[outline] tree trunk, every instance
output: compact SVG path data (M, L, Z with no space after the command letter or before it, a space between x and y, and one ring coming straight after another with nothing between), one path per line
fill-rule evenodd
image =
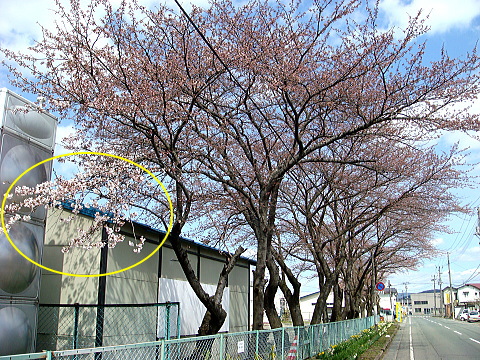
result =
M282 256L272 247L271 252L276 261L279 265L282 270L282 276L279 280L279 285L282 292L286 300L289 310L293 325L294 326L304 326L304 322L303 317L300 306L300 292L301 284L283 260ZM293 294L287 285L285 279L285 275L289 281L293 288Z
M252 326L253 330L259 330L263 329L264 300L265 271L266 267L267 243L266 239L261 239L257 236L257 261L255 269L253 276L253 289L252 293L253 303L253 311L252 309L253 321Z
M200 335L208 335L215 334L219 331L223 324L227 314L221 304L224 290L226 286L228 275L232 270L241 254L245 251L241 246L236 250L235 254L227 256L225 264L220 274L215 294L212 296L205 292L198 278L193 269L189 260L187 251L182 246L180 236L182 226L177 221L174 225L169 235L168 239L171 244L187 280L198 298L207 309L197 334Z
M326 281L320 289L319 295L315 304L315 305L310 324L312 325L320 323L322 319L322 315L323 315L326 309L326 302L333 285L333 281L330 279Z
M214 317L212 317L211 312L207 310L204 315L203 319L198 331L198 335L200 336L217 334L218 332L221 328L225 320L226 316Z
M299 297L292 295L288 296L286 296L286 300L289 307L289 309L293 325L294 326L304 326L304 322L303 317L299 303Z
M342 313L343 291L340 287L337 281L333 287L334 300L333 305L332 311L330 319L331 322L339 321L343 320Z
M339 261L335 264L335 269L332 271L323 271L323 275L322 278L324 279L323 284L319 283L320 291L319 296L315 305L314 311L312 315L311 324L316 324L320 323L322 319L322 315L327 308L326 302L329 295L331 291L335 284L338 284L338 279L340 271L344 263L344 257ZM317 267L317 271L321 268Z
M278 192L281 181L281 177L275 180L273 178L260 192L257 217L251 217L249 223L256 236L257 242L257 262L254 274L253 285L253 330L259 330L263 329L263 316L265 301L264 284L265 286L265 272L267 265L267 260L270 255L272 239L273 238L275 221L278 198Z
M282 327L282 323L277 311L274 301L278 288L280 279L279 274L278 268L275 263L271 254L269 254L267 258L267 267L269 271L270 278L267 286L265 290L264 301L264 306L267 317L271 328L273 329Z

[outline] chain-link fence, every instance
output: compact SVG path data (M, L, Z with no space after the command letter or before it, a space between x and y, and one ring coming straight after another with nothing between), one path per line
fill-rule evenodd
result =
M82 305L78 304L70 305L44 304L39 306L36 351L51 350L62 350L97 347L156 341L162 339L178 338L180 334L180 318L179 303L156 303L158 304L104 305Z
M52 359L71 360L266 360L307 359L325 350L374 325L379 321L377 316L302 327L295 327L237 333L227 333L210 336L165 340L146 343L110 346L96 348L46 352L33 354L17 355L10 357L0 357L0 360Z

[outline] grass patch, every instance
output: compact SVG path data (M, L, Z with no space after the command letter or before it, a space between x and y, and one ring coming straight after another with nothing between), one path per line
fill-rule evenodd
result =
M388 327L386 332L378 338L376 342L371 345L358 359L365 360L372 360L376 359L379 354L384 352L387 344L395 335L399 327L399 323L392 323L392 325Z
M311 359L332 360L367 359L374 359L378 353L382 350L389 338L387 335L392 336L398 325L391 323L381 323L376 326L364 330L359 334L351 336L349 339L339 344L331 346L329 349L319 354ZM366 354L372 354L376 354L372 357ZM362 354L369 356L365 358Z

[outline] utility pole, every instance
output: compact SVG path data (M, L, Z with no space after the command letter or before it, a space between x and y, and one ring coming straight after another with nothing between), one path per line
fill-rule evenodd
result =
M440 316L443 316L444 312L444 301L442 287L441 272L441 268L439 265L438 270L438 281L439 285L440 301Z
M370 289L370 299L371 305L370 303L371 308L369 312L371 311L370 317L372 315L377 315L378 313L378 305L376 308L375 304L376 296L377 295L374 289L375 289L375 285L377 282L377 278L376 257L376 252L377 248L373 248L371 255L372 259L372 283Z
M435 288L436 277L434 273L432 280L434 285L433 300L434 298L434 316L436 316L436 286Z
M393 321L394 317L393 315L395 310L394 309L392 303L392 299L391 284L389 279L388 282L389 295L390 305L390 310L392 314L392 319Z
M405 284L405 294L406 310L406 314L407 316L409 312L409 308L408 293L408 289L407 285L410 283L407 282L403 284Z
M453 320L454 318L454 303L453 294L452 283L450 267L449 254L450 253L447 253L448 266L449 282L450 298L451 312L451 316Z
M408 309L410 308L408 302L408 287L406 283L405 285L405 293L407 296L407 316L408 314Z
M477 210L477 224L475 236L476 234L479 238L480 236L480 206Z

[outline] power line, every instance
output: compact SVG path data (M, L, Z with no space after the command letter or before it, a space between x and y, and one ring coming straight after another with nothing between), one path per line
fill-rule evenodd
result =
M468 279L464 281L465 284L469 282L478 275L480 274L480 272L476 273L479 268L480 268L480 264L479 264L472 274Z

